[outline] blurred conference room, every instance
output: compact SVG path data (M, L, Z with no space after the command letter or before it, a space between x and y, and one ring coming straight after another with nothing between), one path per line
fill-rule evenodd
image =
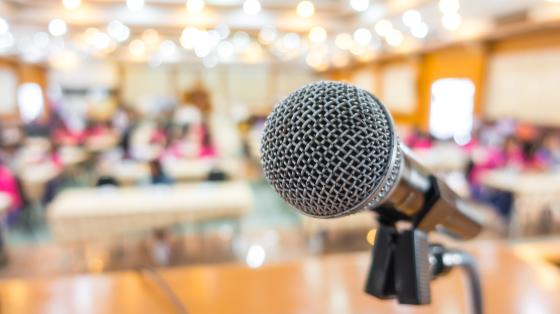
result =
M318 219L301 214L284 201L266 181L261 164L261 140L267 117L279 102L299 88L318 81L342 81L372 93L390 111L399 139L419 163L442 180L469 205L464 209L480 219L485 229L467 242L432 231L429 240L467 251L478 262L485 313L560 313L560 0L1 0L0 11L0 313L471 313L468 284L458 268L433 281L430 305L414 306L376 298L363 292L379 225L374 211L366 210L335 219Z

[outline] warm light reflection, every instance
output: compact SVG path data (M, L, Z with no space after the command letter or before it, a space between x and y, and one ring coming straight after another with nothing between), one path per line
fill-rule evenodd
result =
M202 13L205 7L205 3L204 0L187 0L186 5L187 11L192 14L197 14Z
M64 7L71 10L79 8L81 4L81 0L63 0L62 2Z
M369 244L373 246L375 243L375 241L377 229L374 228L374 229L369 230L367 234L366 239Z
M0 34L3 34L8 32L9 30L9 25L7 21L3 18L0 17Z
M409 27L412 27L417 24L422 22L422 19L420 13L416 10L409 10L402 14L402 20L405 25Z
M120 21L112 21L108 24L107 28L107 32L112 38L118 42L122 42L128 40L128 39L130 35L130 29Z
M299 2L296 8L296 11L299 16L304 17L309 17L313 16L315 12L315 8L313 3L309 1L305 0L300 2Z
M348 50L352 47L353 43L353 40L351 35L346 33L340 33L342 34L338 34L335 39L335 45L340 49L344 50Z
M368 29L364 28L358 28L353 34L353 38L356 43L360 45L365 45L369 44L372 38L372 34L371 33Z
M49 32L51 35L56 37L65 35L67 31L67 25L65 21L61 19L54 19L49 22L48 28Z
M369 8L370 2L369 0L350 0L350 7L354 10L358 12L362 12L366 11Z
M440 11L444 14L450 14L457 13L460 7L460 5L459 0L440 0L439 3L439 7Z
M139 11L143 9L144 5L144 0L127 0L126 3L129 10L134 11Z
M266 253L264 249L261 245L253 244L255 245L251 245L248 251L246 258L246 262L248 266L252 268L256 268L261 267L264 263L266 259Z
M309 35L308 35L311 42L315 43L319 43L324 42L327 38L327 33L325 29L319 26L315 26L309 31Z
M142 57L145 53L146 49L145 44L142 40L136 39L132 41L131 41L128 47L128 49L131 55L135 57Z
M258 14L261 10L261 5L259 1L260 0L245 0L243 4L243 10L246 14L250 15L254 15Z
M393 26L391 22L387 20L383 19L381 20L379 20L375 25L375 30L378 35L383 37L387 35L386 34L392 30Z
M278 35L276 29L273 27L268 26L270 27L263 27L260 31L258 37L259 41L263 44L268 45L272 44L276 39Z
M158 32L154 29L146 29L142 34L142 39L146 44L151 45L155 45L159 43L160 37Z

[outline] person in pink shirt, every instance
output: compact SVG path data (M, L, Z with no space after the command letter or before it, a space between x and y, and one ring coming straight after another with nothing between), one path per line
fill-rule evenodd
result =
M202 136L201 143L198 155L199 158L212 158L217 157L217 152L212 142L211 135L209 131L207 126L204 126Z
M23 207L23 201L19 189L16 178L8 168L0 161L0 192L6 193L9 197L11 202L10 206L8 209L8 215L13 214Z

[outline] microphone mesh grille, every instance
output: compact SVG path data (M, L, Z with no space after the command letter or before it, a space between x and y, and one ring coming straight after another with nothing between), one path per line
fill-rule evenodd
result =
M265 126L261 149L261 158L264 174L268 181L284 200L307 215L325 218L347 215L361 208L354 208L367 199L379 186L387 175L394 144L392 124L389 115L377 99L368 92L347 84L335 82L316 82L308 85L294 92L278 104L268 118Z

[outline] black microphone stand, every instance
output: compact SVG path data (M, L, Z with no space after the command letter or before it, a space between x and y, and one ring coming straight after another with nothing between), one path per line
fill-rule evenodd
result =
M422 218L422 215L412 221L412 228L405 230L397 230L396 221L404 220L402 216L395 215L396 211L390 208L377 208L379 224L376 236L375 244L372 250L372 261L365 289L366 293L381 299L395 299L402 304L422 305L431 303L430 284L432 280L448 273L450 269L457 267L462 269L465 273L469 283L472 308L473 314L483 314L483 303L479 276L474 258L466 252L447 248L440 244L429 244L427 232L416 228ZM439 193L436 188L428 193L424 211L428 211L439 197Z

